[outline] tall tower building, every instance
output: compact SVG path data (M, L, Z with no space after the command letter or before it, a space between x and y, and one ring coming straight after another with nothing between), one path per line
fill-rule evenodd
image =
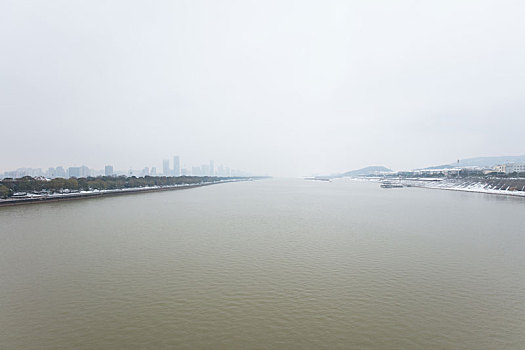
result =
M110 165L106 165L105 168L105 176L112 176L114 171L113 168L114 167Z
M92 174L90 174L90 169L86 166L84 165L80 167L80 176L83 177L88 177Z
M212 160L210 160L209 167L209 174L210 176L214 176L215 172L214 165L214 161Z
M181 175L180 168L180 160L179 156L174 156L173 159L173 175L175 176L179 176Z
M50 178L55 178L56 176L56 169L51 167L50 167L47 172L47 177Z
M80 172L81 174L81 168L79 167L69 167L68 170L68 176L69 178L76 177L74 178L79 178L81 177Z
M170 175L169 160L163 160L163 175L168 176Z

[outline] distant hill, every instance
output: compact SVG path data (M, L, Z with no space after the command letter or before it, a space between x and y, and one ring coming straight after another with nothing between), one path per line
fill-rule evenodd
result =
M392 172L392 170L383 166L370 166L364 168L347 172L338 175L338 177L350 177L361 176L372 175L376 174L380 172Z
M512 163L525 163L525 154L520 156L508 156L486 157L480 157L464 159L457 162L452 163L444 165L433 166L424 168L425 169L443 169L457 167L468 167L472 166L485 167L492 167L499 164Z

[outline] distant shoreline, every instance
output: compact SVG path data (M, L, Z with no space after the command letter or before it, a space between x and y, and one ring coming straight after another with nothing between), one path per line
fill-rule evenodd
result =
M516 197L521 198L525 198L525 191L517 189L515 190L509 190L510 186L503 179L505 189L497 188L487 188L488 183L485 181L474 179L466 179L462 181L442 179L437 180L419 179L405 179L394 178L385 180L390 181L397 182L405 187L410 187L430 189L464 192ZM365 181L380 183L386 179L378 178L351 178L352 180ZM518 179L516 180L523 181L523 185L525 185L525 179ZM515 181L516 179L506 179L507 181Z
M453 191L462 192L474 193L483 194L493 195L506 196L510 196L516 198L524 198L525 200L525 194L522 193L524 192L516 191L507 191L493 192L480 190L476 190L464 188L444 187L433 187L418 185L414 185L411 187L419 188L439 190Z
M431 181L415 181L405 180L399 181L403 184L421 188L436 189L464 192L498 195L503 195L515 197L525 198L525 192L521 189L516 188L513 190L510 189L512 185L511 181L513 180L502 181L500 186L497 188L491 188L488 181L473 179L467 179L465 180L444 180L435 182ZM521 185L522 187L525 182L520 179Z
M74 200L88 199L133 194L148 193L153 192L168 191L188 189L212 185L235 182L250 181L247 179L245 180L239 180L219 181L207 183L203 183L178 186L152 187L139 187L135 188L112 190L92 192L84 192L64 194L53 196L46 196L27 198L22 198L8 199L4 200L0 199L0 207L35 204L63 201Z

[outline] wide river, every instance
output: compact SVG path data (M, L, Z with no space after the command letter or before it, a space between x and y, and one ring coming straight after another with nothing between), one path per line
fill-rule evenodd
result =
M0 208L0 349L322 349L525 349L525 198L413 188L381 189L378 184L345 180L330 182L273 179L250 182L220 184L193 189Z

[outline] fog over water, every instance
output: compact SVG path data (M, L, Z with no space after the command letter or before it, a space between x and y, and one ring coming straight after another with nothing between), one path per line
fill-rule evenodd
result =
M290 175L339 172L368 165L380 164L398 169L440 164L472 156L523 154L525 75L525 46L523 42L525 6L521 1L82 1L37 1L1 0L0 5L0 117L4 127L0 143L3 152L0 171L24 167L87 165L98 169L109 163L120 169L161 166L161 160L180 154L183 164L204 164L210 159L255 173Z

